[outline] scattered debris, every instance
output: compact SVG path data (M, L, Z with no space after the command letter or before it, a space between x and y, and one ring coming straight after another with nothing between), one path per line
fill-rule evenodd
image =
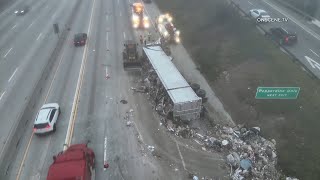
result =
M131 126L133 122L131 121L127 121L126 125L129 126Z
M231 172L230 176L232 180L255 179L280 179L281 172L276 169L277 164L276 143L275 139L269 140L262 137L260 127L246 127L243 125L239 125L234 127L222 126L217 124L211 129L205 133L195 128L191 128L180 120L174 118L173 107L171 100L161 82L156 73L149 64L143 64L143 78L139 81L136 88L132 87L131 89L136 92L146 93L147 97L155 110L161 118L160 126L163 125L167 128L170 133L183 138L192 138L196 143L200 145L201 149L205 151L209 151L220 152L225 155L227 164L230 165ZM203 101L206 95L205 91L201 89L199 85L194 83L190 85L192 88ZM227 71L223 72L226 79L230 80L230 75ZM149 151L154 151L154 146L148 146ZM190 178L199 179L198 177L193 174ZM296 180L298 179L288 177L287 180ZM207 109L203 106L202 106L203 112Z
M124 100L119 101L123 104L126 104L129 103L125 100Z
M245 170L250 170L250 169L252 166L251 160L247 159L242 159L240 162L240 167Z
M130 113L135 111L132 109L129 110Z
M148 148L152 153L155 149L154 146L150 146L149 144Z
M227 156L227 162L234 167L238 167L240 163L240 156L235 152L233 152Z
M299 179L291 177L286 177L286 180L299 180Z

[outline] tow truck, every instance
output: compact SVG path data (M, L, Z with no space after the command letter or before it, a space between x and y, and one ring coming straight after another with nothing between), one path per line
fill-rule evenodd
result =
M145 14L144 9L144 5L141 3L134 3L131 5L132 9L132 20L133 26L136 30L138 28L142 29L146 29L150 27L150 23L149 19Z
M163 15L159 15L159 16L157 19L157 27L158 31L163 39L168 42L171 42L180 43L180 31L175 28L172 22L173 18L168 14L161 14Z
M95 155L92 149L91 149L85 144L75 144L70 146L67 150L60 152L57 156L53 156L54 162L50 165L49 170L47 176L47 180L61 180L72 179L77 180L75 179L88 180L95 180Z

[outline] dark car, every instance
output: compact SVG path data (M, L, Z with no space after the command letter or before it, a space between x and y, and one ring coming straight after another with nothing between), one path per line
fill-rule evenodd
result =
M16 9L14 13L19 16L19 15L23 15L27 13L29 11L29 7L27 6L23 6L19 7L18 9Z
M143 0L144 3L151 3L151 0Z
M82 46L86 44L87 36L87 34L85 33L79 33L75 35L74 38L74 45L77 46Z
M281 45L291 45L296 43L297 41L297 37L296 33L291 32L283 28L271 28L270 31L270 35Z

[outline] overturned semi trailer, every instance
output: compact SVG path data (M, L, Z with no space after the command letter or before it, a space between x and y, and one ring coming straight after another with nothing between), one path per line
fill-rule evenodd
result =
M147 62L151 64L151 66L156 73L172 102L173 108L173 116L182 120L183 121L187 122L200 117L200 115L202 104L202 99L196 95L196 94L172 62L172 58L166 55L162 48L158 45L151 45L143 48L143 55Z

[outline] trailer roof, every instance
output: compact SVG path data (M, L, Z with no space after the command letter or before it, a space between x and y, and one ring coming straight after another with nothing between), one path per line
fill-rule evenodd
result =
M195 101L200 99L202 98L198 97L188 83L181 74L172 62L170 57L166 55L160 46L150 46L148 47L144 47L143 49L147 56L150 62L157 74L163 85L167 91L173 103L181 103L189 101Z
M171 57L167 56L164 52L160 46L151 46L147 47L143 47L144 51L148 57L149 60L152 65L158 76L162 82L166 90L169 90L179 88L188 87L190 86L171 61Z
M184 88L175 89L168 91L168 93L172 101L175 103L190 102L197 101L201 98L197 96L191 87L186 87Z

